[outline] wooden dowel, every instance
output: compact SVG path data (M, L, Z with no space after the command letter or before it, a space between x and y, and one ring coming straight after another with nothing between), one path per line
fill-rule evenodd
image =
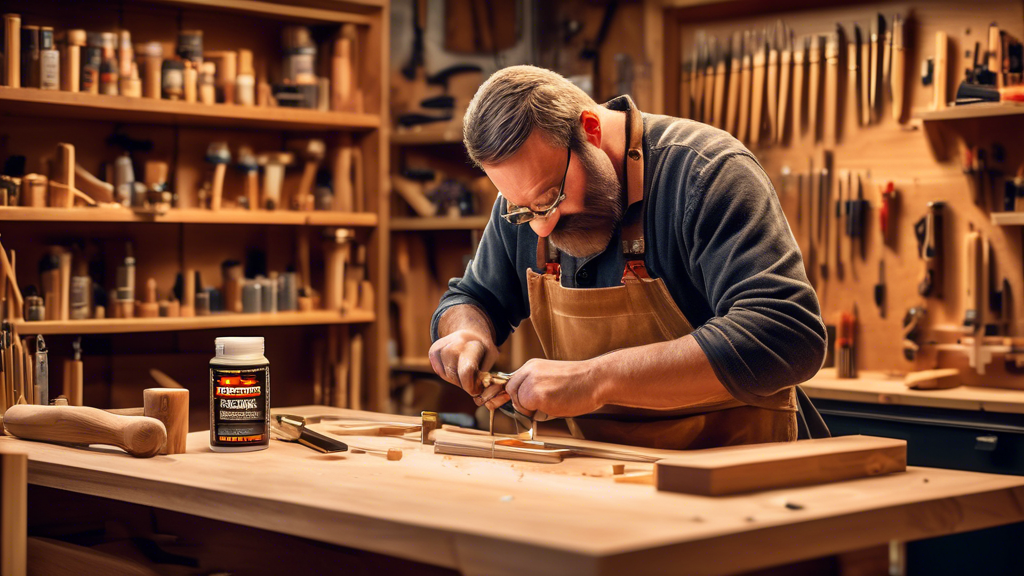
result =
M152 388L144 390L144 415L161 421L167 430L166 442L159 452L162 454L179 454L185 452L189 423L189 390L182 388Z

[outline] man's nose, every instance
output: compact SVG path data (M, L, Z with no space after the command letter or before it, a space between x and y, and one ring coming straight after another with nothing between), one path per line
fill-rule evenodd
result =
M554 210L556 211L546 218L536 218L529 223L534 232L540 237L547 237L554 229L560 217L560 210Z

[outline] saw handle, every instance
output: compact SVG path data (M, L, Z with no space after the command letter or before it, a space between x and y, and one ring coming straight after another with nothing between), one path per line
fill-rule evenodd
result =
M8 409L4 415L3 425L8 433L20 438L48 442L82 445L103 444L116 446L137 457L152 457L158 453L166 440L166 430L164 424L155 418L116 415L92 407L17 405Z

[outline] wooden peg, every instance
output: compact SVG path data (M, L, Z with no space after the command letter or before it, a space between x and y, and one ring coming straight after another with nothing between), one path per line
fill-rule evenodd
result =
M21 35L21 17L17 14L4 14L5 36L4 56L5 60L5 80L4 85L13 88L21 88L21 47L20 43Z
M166 442L160 450L160 454L179 454L185 452L189 423L189 390L184 388L151 388L144 390L144 415L158 420L163 423L167 433Z
M136 316L144 318L154 318L159 317L159 304L157 300L157 281L153 278L149 278L146 283L146 287L145 300L137 303L136 310Z
M196 288L195 281L195 269L186 269L183 274L183 283L182 300L180 308L180 317L195 317L195 292Z

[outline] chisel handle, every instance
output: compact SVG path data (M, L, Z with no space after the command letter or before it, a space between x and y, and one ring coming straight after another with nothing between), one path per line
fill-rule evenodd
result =
M4 413L3 425L8 433L20 438L48 442L83 445L94 444L103 444L116 446L137 457L152 457L158 453L166 440L166 430L164 424L157 419L140 416L119 416L92 407L15 405Z

